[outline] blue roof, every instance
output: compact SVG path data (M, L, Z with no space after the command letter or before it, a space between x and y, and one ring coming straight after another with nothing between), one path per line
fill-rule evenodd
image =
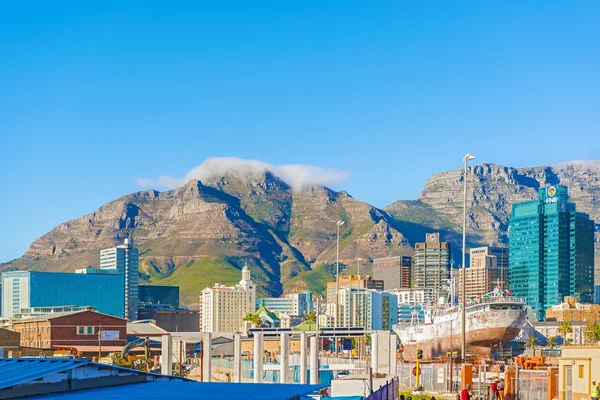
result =
M10 387L47 376L65 371L90 363L90 360L78 360L62 358L6 358L0 358L0 389Z
M189 399L233 399L256 400L283 400L292 399L315 391L326 386L324 385L273 384L235 383L207 383L179 381L156 381L87 390L74 391L55 395L35 396L29 398L60 399L100 399L121 398L129 400L168 399L184 400Z

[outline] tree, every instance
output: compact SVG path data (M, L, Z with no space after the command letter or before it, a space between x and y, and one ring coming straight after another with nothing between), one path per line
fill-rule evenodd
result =
M304 321L307 321L311 323L315 323L316 321L316 313L313 311L311 311L307 313L304 318Z
M555 344L556 344L557 338L556 336L552 336L547 338L547 342L551 349L553 349Z
M534 350L535 348L536 343L537 345L538 339L534 336L533 336L529 338L528 341L530 348Z
M247 313L243 320L251 323L253 327L258 327L262 326L262 321L260 317L257 314L253 313Z
M569 342L566 337L567 334L569 334L573 332L573 328L571 323L564 321L562 322L561 322L558 328L559 333L562 337L565 344Z
M586 332L586 338L591 342L596 345L600 340L600 324L596 323L592 323L588 328Z

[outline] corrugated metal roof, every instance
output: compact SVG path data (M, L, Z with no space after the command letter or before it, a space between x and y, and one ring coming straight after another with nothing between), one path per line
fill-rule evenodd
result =
M72 369L91 362L88 360L78 360L57 358L55 359L35 359L37 358L26 359L0 358L0 389L10 387L47 376Z
M140 383L88 390L75 391L57 395L49 395L43 396L44 399L101 399L120 398L129 400L168 399L184 400L189 399L233 399L256 400L285 400L311 393L326 386L321 385L275 384L231 383L208 383L173 381L160 381L154 382ZM41 396L31 398L41 398Z

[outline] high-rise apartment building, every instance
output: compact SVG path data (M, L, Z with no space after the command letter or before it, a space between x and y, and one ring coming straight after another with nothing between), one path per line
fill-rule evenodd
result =
M501 261L503 266L499 265L499 260L496 254L500 254L504 259L504 251L509 249L486 246L470 249L470 267L466 269L466 297L477 297L492 292L497 286L501 289L508 289L507 283L509 275L507 262ZM461 284L459 287L459 295L462 294ZM506 261L508 261L508 255L506 255Z
M391 330L392 326L398 322L398 310L397 297L390 293L370 289L350 288L340 289L339 296L339 327L359 327L371 330ZM330 309L335 313L335 306Z
M587 214L576 212L576 205L569 202L567 186L556 185L538 189L538 200L517 203L513 204L509 232L509 262L510 288L515 295L524 297L535 312L539 320L545 320L545 311L565 297L570 296L576 297L585 302L593 302L594 262L594 224Z
M384 281L384 285L387 289L406 288L411 288L411 278L412 258L408 256L398 256L396 257L390 257L375 259L373 261L373 278L376 280L380 280Z
M250 271L247 265L242 270L242 279L238 285L230 287L217 283L211 288L207 288L203 290L200 300L200 327L203 332L234 332L239 331L243 324L243 319L247 313L253 313L256 309L256 289L251 279Z
M124 304L122 300L122 294L124 290L124 283L121 275L116 273L96 274L87 274L29 271L31 272L16 271L2 273L2 317L7 318L14 318L20 315L25 315L34 310L38 313L51 314L54 310L68 306L85 308L85 306L93 307L99 312L122 318L124 314Z
M100 270L114 270L123 275L124 281L124 296L125 318L131 321L137 320L137 315L139 306L138 295L138 251L131 239L126 238L123 245L105 249L100 251Z
M427 233L425 242L416 243L413 258L414 287L419 288L441 289L447 286L450 278L450 270L451 248L450 243L446 242L440 242L440 233Z
M384 280L375 280L368 276L360 275L362 276L348 275L346 276L339 276L339 289L348 288L360 288L380 290L380 291L384 290ZM337 287L336 282L327 282L327 303L332 304L336 302L336 289Z

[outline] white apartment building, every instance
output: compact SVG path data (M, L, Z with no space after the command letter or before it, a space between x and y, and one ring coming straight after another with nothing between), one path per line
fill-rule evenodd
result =
M203 290L200 300L200 323L201 331L206 332L234 332L239 331L243 324L243 319L247 313L255 312L256 296L256 290L255 286L251 280L250 273L247 264L242 270L242 279L238 285L231 287L218 283L211 288L207 288Z
M398 297L398 304L416 303L421 304L428 304L435 301L434 294L435 291L433 289L413 288L404 288L400 289L396 289L388 291L390 293Z

